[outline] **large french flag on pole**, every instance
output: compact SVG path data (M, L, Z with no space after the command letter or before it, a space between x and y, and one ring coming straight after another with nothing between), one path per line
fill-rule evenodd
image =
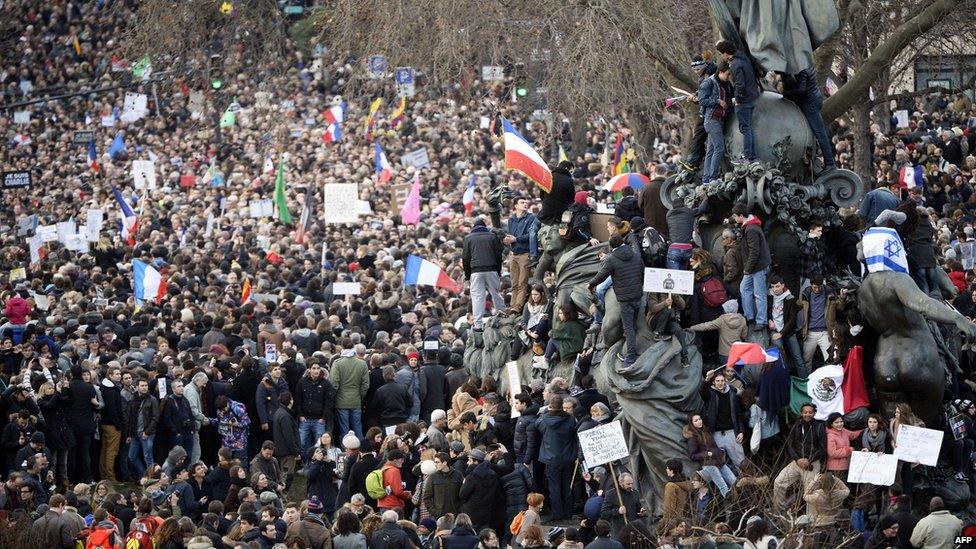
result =
M450 278L446 272L437 265L418 256L410 254L407 258L404 280L404 285L416 285L433 286L439 288L443 288L456 293L460 293L463 289L463 286L457 283Z
M165 280L157 270L145 262L138 260L132 260L133 274L134 295L137 300L144 301L153 301L159 304L166 292L166 284Z
M112 192L120 207L121 231L122 239L130 246L134 246L136 241L135 237L138 227L138 218L118 188L113 187Z
M376 174L378 179L378 183L385 183L389 181L392 175L392 168L382 148L378 142L374 142L374 151L375 157L374 161Z
M778 354L771 353L758 344L749 342L735 342L731 345L727 361L726 366L733 366L737 364L751 365L752 364L763 364L769 362L774 362L779 359Z
M552 175L547 165L529 142L514 128L508 120L502 118L505 155L505 161L504 168L519 171L548 193L552 188Z

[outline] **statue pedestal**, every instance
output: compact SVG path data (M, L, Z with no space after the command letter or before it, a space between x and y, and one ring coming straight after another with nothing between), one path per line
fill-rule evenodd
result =
M775 166L779 163L774 148L778 143L787 144L784 157L790 163L790 169L783 174L790 180L803 183L808 181L810 170L808 164L818 145L803 114L795 104L785 99L780 94L766 91L759 97L753 115L752 123L756 142L756 152L760 160ZM738 128L738 119L731 115L726 121L725 134L727 149L727 159L742 156L744 148L743 137ZM731 164L726 160L723 164L723 171L731 171Z

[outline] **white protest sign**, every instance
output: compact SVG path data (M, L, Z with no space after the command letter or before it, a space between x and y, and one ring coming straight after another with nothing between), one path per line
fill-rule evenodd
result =
M15 124L22 125L29 124L30 120L30 111L15 111L13 119Z
M265 343L264 354L265 359L269 362L276 362L278 354L276 345L273 343Z
M360 215L372 215L373 213L371 206L369 202L365 200L357 200L357 213Z
M899 459L891 454L878 454L873 452L855 451L851 455L847 481L853 483L863 483L881 486L891 486L894 482Z
M395 434L396 429L397 425L393 425L385 427L384 431L386 435L391 435Z
M490 66L486 65L482 67L482 80L486 82L491 82L504 80L504 66Z
M148 113L147 103L148 105L148 98L146 94L127 92L125 96L123 111L121 119L127 122L133 122L140 119Z
M357 282L335 282L333 285L333 295L360 295L361 291L361 285Z
M936 466L944 434L944 431L905 425L900 425L897 437L897 444L893 453L899 460L911 463L919 463L929 466Z
M111 115L101 116L100 122L101 126L106 127L115 127L115 118Z
M155 168L155 162L151 160L133 160L131 169L135 187L137 189L147 189L152 190L156 189L157 180L157 176Z
M629 457L630 453L623 434L621 424L618 420L580 432L578 436L587 469Z
M897 128L909 128L909 114L907 110L899 110L894 113L894 115L897 121Z
M23 267L16 267L18 268L11 269L9 273L9 280L11 281L26 280L26 269Z
M490 127L490 121L489 117L483 116L482 115L479 119L479 129L489 129Z
M267 301L275 303L279 302L278 301L278 297L276 294L272 294L254 293L251 297L255 302Z
M68 237L77 233L77 229L75 221L73 219L65 222L59 222L56 226L57 238L62 244L66 244Z
M961 260L964 271L973 268L974 264L974 242L964 242L960 244Z
M32 296L38 309L45 311L49 310L50 304L50 298L46 295L34 293Z
M323 185L323 219L326 224L356 223L359 219L359 207L358 185L354 183L340 183Z
M505 367L509 388L509 398L511 405L511 417L515 418L520 416L520 413L515 408L516 401L515 396L521 391L521 376L519 370L517 361L511 361L506 363Z
M86 234L82 233L75 233L77 234L68 235L64 242L64 246L69 250L79 253L87 253L89 250L89 245Z
M644 273L643 291L647 292L668 293L674 293L686 295L694 295L694 272L690 271L654 268L645 268Z
M58 236L57 227L54 225L45 225L43 226L38 226L36 231L36 235L41 237L41 242L49 242L58 240Z
M215 223L215 218L212 212L208 214L206 222L206 226L204 232L204 237L209 238L213 231Z
M422 168L430 168L430 163L426 147L401 155L401 164L404 166L412 166L419 169Z
M250 217L254 218L267 217L273 217L274 207L272 199L262 199L260 200L253 200L249 202L250 213Z
M86 235L89 242L97 242L99 239L99 234L102 228L104 220L104 214L102 210L98 209L90 209L87 213Z
M40 262L40 250L43 244L43 238L40 233L36 233L34 236L28 239L31 262L31 264L36 264Z

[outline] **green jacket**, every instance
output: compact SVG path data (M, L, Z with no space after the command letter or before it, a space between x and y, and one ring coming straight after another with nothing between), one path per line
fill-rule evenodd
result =
M575 359L575 355L579 353L583 348L585 337L585 328L580 321L559 322L550 332L550 338L556 341L557 347L559 351L561 360L570 359Z
M367 362L353 356L342 356L332 364L330 372L330 380L335 388L335 408L340 409L353 409L360 408L369 386L369 376Z

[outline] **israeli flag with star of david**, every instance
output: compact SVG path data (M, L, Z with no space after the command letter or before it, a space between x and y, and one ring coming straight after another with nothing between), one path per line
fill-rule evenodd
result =
M901 239L897 232L893 229L882 227L872 227L865 232L862 241L862 248L868 272L892 271L908 274L908 264L907 255Z

